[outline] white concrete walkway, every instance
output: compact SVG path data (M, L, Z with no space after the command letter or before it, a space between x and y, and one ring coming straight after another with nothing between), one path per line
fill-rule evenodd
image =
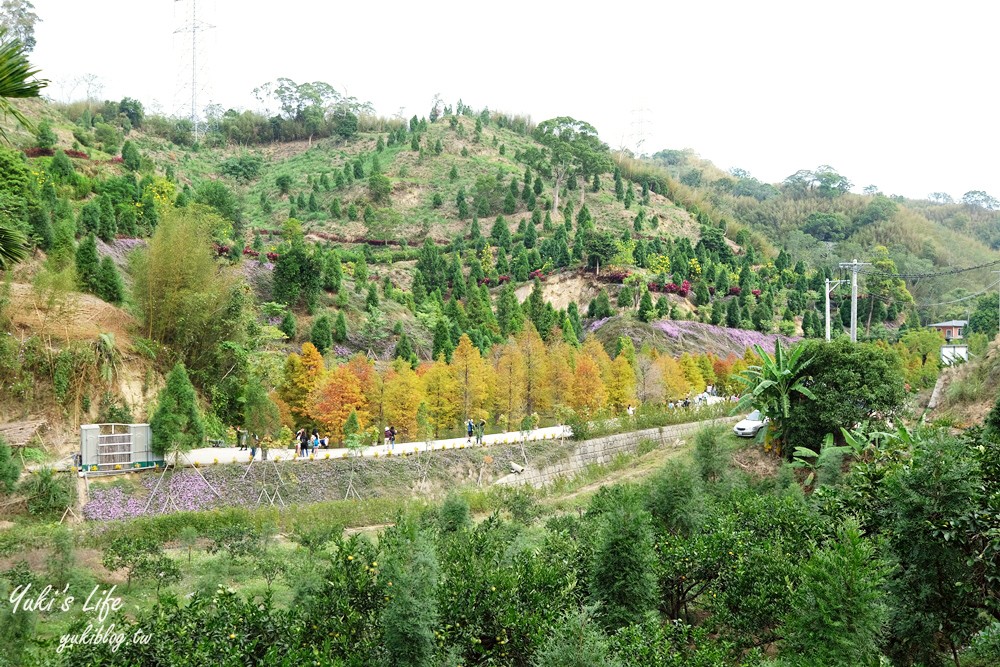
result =
M393 447L382 445L366 447L362 450L362 456L373 457L401 456L422 451L469 448L475 447L475 437L470 445L465 437L427 442L412 442L398 443ZM250 451L242 451L235 447L207 447L193 450L181 457L181 465L192 465L196 463L200 466L227 463L248 463L250 459ZM562 425L531 430L524 439L528 441L557 440L572 436L569 427ZM519 431L502 433L488 434L483 437L483 446L502 444L516 444L522 440L523 434ZM349 452L348 448L337 448L325 449L315 449L312 457L316 460L321 460L347 457ZM268 460L285 461L296 459L294 447L272 447L268 451ZM261 452L258 448L257 459L261 460ZM298 460L308 459L308 457L297 457Z

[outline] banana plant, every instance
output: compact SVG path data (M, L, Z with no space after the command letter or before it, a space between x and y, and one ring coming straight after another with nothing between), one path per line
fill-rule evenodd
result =
M804 373L813 360L802 358L806 347L799 345L787 351L780 341L776 341L773 358L766 353L760 345L753 346L762 364L751 366L736 377L747 389L738 403L738 409L756 408L769 419L767 430L767 437L777 444L777 454L782 454L781 441L784 430L784 422L790 415L791 399L794 394L799 394L810 400L815 400L815 396L806 384L808 378Z
M804 483L806 487L812 487L818 476L823 477L823 470L839 470L840 463L845 455L855 453L855 448L851 445L834 445L834 437L832 433L827 433L822 447L819 453L809 448L800 446L795 448L792 461L790 465L795 468L809 469L809 473ZM829 480L820 479L818 482L822 483Z

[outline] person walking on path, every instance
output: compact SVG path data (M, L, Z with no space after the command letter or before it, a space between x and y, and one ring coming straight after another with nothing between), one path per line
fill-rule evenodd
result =
M389 435L390 449L394 449L395 442L396 438L396 430L394 426L389 426Z
M472 419L468 418L466 423L467 437L467 444L471 444L474 432L474 423Z
M476 445L483 445L483 438L485 431L486 424L485 420L481 419L476 430Z

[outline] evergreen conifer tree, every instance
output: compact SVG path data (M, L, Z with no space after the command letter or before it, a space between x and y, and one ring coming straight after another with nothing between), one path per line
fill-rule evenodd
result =
M290 309L285 312L279 325L279 329L291 340L295 340L297 333L297 323L293 312Z
M615 509L605 520L599 532L590 570L591 589L594 602L599 603L598 613L606 629L613 631L641 619L654 610L657 598L657 581L655 573L656 553L650 516L647 512L628 506Z
M592 301L588 307L588 317L598 319L609 317L612 315L612 310L609 296L606 290L602 288L597 297Z
M338 343L344 343L347 339L347 326L345 317L342 311L338 313L333 330L333 340Z
M125 141L121 153L124 166L129 170L134 172L139 170L141 163L141 158L138 150L132 141Z
M104 301L114 304L120 304L124 299L124 284L120 275L111 257L106 256L101 259L96 280L96 285L95 294Z
M516 200L515 196L508 191L505 196L503 209L505 214L509 215L515 213L516 209Z
M194 388L182 363L177 363L168 375L165 387L159 392L156 410L150 422L152 434L152 448L155 453L162 455L172 452L180 453L203 445L205 429Z
M649 322L656 318L657 311L653 304L653 302L649 291L644 290L640 300L639 311L639 319L644 322Z
M523 240L524 248L531 249L536 246L538 237L536 228L532 222L527 225Z
M500 330L501 335L505 337L521 330L523 322L523 314L517 300L512 283L507 283L503 287L497 300L496 309L496 317Z
M670 313L670 303L666 296L660 296L656 304L656 309L657 317L661 319L668 318Z
M321 354L325 354L333 345L333 334L330 319L328 315L324 314L315 320L310 331L310 340Z
M368 277L368 268L363 254L354 265L354 274L355 292L359 294L367 281Z
M369 284L366 297L366 309L371 308L379 308L379 298L374 284Z
M394 358L401 358L409 362L414 366L418 360L409 337L404 331L401 335L394 352Z
M96 246L96 240L93 233L89 233L79 244L76 251L75 261L77 278L80 286L83 290L92 293L96 293L98 286L98 277L100 266Z
M742 316L737 298L731 298L727 304L726 315L726 326L732 328L739 328Z
M13 457L11 448L4 438L0 437L0 495L12 493L15 488L20 475L20 467Z
M450 332L450 328L446 319L442 317L438 319L437 323L434 330L432 354L435 360L441 355L444 355L445 360L450 362L454 347L451 340Z

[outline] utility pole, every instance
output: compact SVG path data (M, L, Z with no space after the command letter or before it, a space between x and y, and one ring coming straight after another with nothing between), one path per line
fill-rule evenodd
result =
M846 282L845 280L840 280L832 281L826 278L825 283L825 339L828 343L831 339L831 327L830 304L830 296L833 290L838 286Z
M867 266L871 266L870 263L859 262L856 258L850 262L840 262L839 268L849 268L852 272L851 285L852 289L851 306L851 327L850 338L852 343L857 342L857 310L858 292L857 277L861 268Z

